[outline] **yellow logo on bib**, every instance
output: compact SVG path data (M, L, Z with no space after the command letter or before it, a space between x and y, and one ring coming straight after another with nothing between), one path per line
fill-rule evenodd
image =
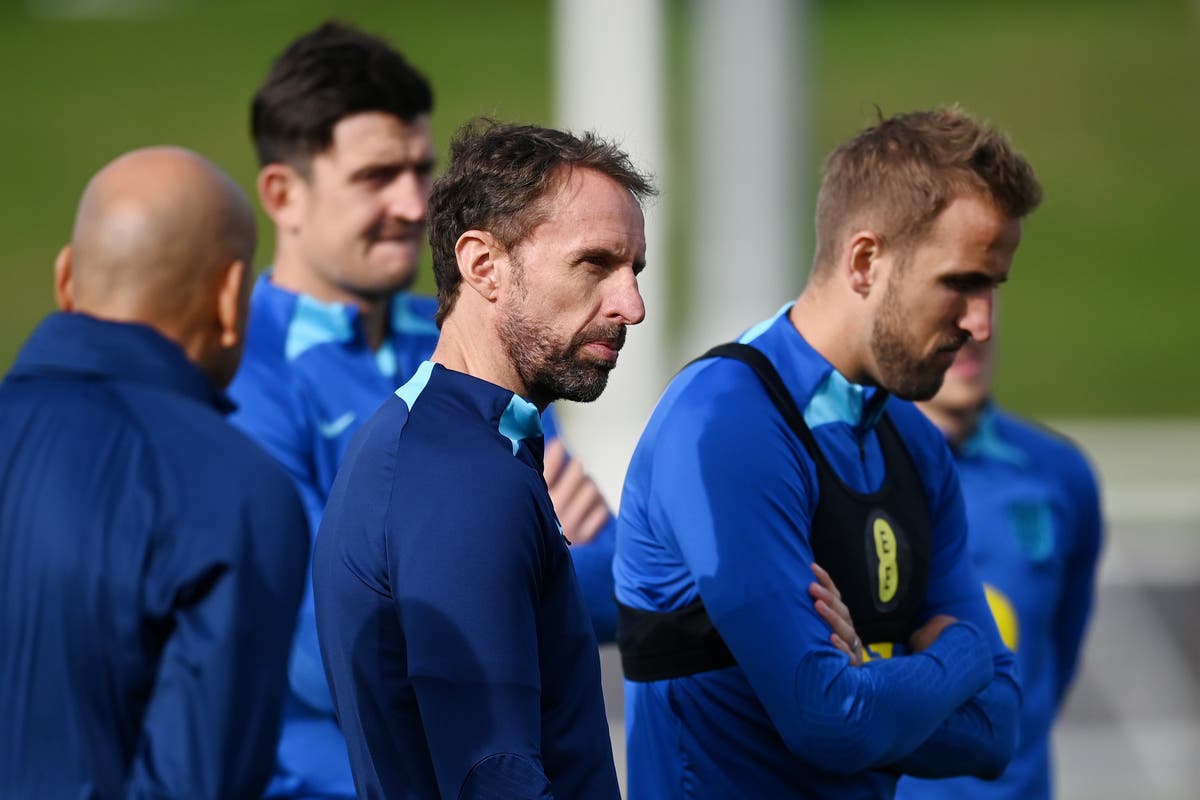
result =
M881 603L886 604L894 598L899 588L899 570L897 562L897 546L895 534L891 526L885 518L877 517L874 521L872 530L874 539L876 553L879 559L878 570L879 599Z

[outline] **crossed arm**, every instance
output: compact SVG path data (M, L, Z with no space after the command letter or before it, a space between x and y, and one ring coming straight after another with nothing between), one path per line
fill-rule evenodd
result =
M810 459L772 414L743 409L735 424L722 425L691 415L677 415L678 430L662 429L653 467L652 526L675 531L675 541L709 614L790 750L798 757L838 773L888 767L912 756L907 768L923 770L926 758L940 746L942 733L976 732L963 753L955 753L954 772L985 774L1007 762L1014 744L1018 693L1007 664L979 585L964 557L965 521L953 472L932 510L934 558L921 635L910 654L855 666L855 634L839 621L839 598L813 564L806 536L817 488ZM796 591L797 582L817 585L804 594ZM697 440L703 445L702 458L695 458Z

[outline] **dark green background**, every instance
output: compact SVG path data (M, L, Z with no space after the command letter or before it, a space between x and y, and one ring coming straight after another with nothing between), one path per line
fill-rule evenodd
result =
M1200 2L1155 0L1132 3L962 2L811 2L804 58L809 68L813 151L795 155L812 165L835 143L872 120L876 104L886 113L955 101L1006 129L1035 165L1046 189L1044 205L1027 223L1012 282L1004 290L1000 398L1017 410L1045 416L1200 414L1196 324L1190 311L1200 282L1195 245L1200 177ZM332 14L387 36L432 78L436 88L435 134L443 146L453 128L473 114L551 123L551 22L548 2L272 2L220 0L165 3L141 0L159 11L138 17L75 20L34 15L33 7L70 5L63 0L0 0L0 146L3 181L0 203L0 369L6 369L26 334L51 307L51 259L69 234L74 204L89 175L121 151L148 144L175 143L203 151L250 189L255 168L247 131L247 102L273 57L288 40ZM691 3L668 2L672 98L684 103ZM687 281L686 175L674 174L674 285ZM672 151L687 153L686 112L672 108ZM674 321L687 311L679 300L670 311ZM260 262L270 255L269 235L260 248ZM621 41L612 41L611 58L621 58Z

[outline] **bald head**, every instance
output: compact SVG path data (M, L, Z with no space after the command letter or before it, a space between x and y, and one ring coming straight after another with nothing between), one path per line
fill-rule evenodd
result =
M102 168L87 185L79 203L70 245L61 252L56 268L56 289L61 307L101 318L150 325L182 346L188 356L222 386L231 377L240 354L248 276L256 240L253 212L245 194L225 172L194 152L174 147L154 147L128 152Z
M181 314L200 288L209 284L231 261L251 262L255 240L253 214L247 198L230 177L206 159L190 151L172 147L153 147L127 153L102 168L87 185L79 204L72 236L72 250L75 309L92 314L151 322Z

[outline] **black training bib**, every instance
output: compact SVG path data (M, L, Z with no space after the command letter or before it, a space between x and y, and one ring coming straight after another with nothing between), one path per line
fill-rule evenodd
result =
M885 478L875 493L858 493L845 484L822 454L813 435L774 366L763 353L750 345L730 343L714 347L696 360L718 357L734 358L754 369L780 413L813 459L817 472L819 497L809 533L815 560L830 573L852 615L857 634L867 643L906 642L914 629L927 587L930 549L930 527L925 492L917 468L887 413L882 414L877 430L885 466ZM625 677L635 681L654 681L724 668L736 663L707 614L700 599L673 612L648 612L618 603L618 640ZM879 402L886 402L886 393L879 393Z

